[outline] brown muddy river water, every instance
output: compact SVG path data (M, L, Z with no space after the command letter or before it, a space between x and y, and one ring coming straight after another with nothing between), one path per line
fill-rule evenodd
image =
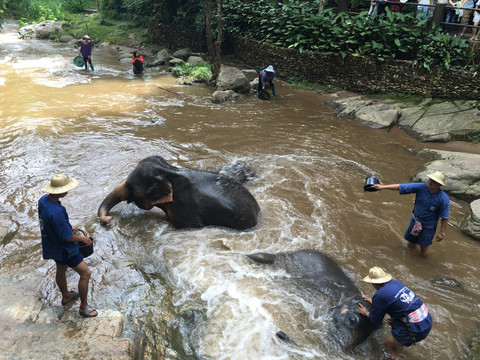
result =
M403 235L412 208L413 196L401 196L394 192L364 193L365 177L375 174L385 183L408 182L423 163L414 153L428 146L417 142L398 131L375 130L358 124L349 119L339 119L318 94L295 90L280 81L276 89L280 96L267 103L250 96L225 105L211 104L212 88L203 85L180 86L172 76L148 71L141 79L133 76L130 66L120 64L116 53L96 47L93 56L96 72L86 71L72 64L76 51L71 45L42 41L19 41L15 32L0 32L0 170L0 213L14 222L16 235L1 245L1 272L16 270L37 284L34 292L24 291L43 303L60 302L54 281L53 261L42 260L36 202L43 194L43 187L53 174L62 171L79 180L79 186L63 200L73 225L85 226L96 239L96 253L86 261L92 270L91 302L98 309L115 309L125 314L124 335L134 337L142 318L155 312L160 297L170 290L174 311L179 314L194 309L204 313L206 320L186 333L198 359L382 359L383 341L390 328L385 325L353 354L345 354L330 340L325 312L303 297L300 290L280 285L285 273L253 265L244 255L255 252L282 252L310 248L327 253L355 280L364 295L373 296L373 287L361 281L371 266L380 266L417 293L427 305L435 321L428 339L402 352L405 359L466 359L471 337L480 320L478 263L480 244L462 234L457 228L468 212L466 203L451 197L451 217L445 240L432 246L430 258L425 261L407 251ZM257 177L246 185L261 207L258 227L242 232L213 227L195 230L176 230L170 226L161 210L144 211L122 202L112 210L115 221L111 227L100 226L96 213L100 202L145 156L160 155L173 165L214 171L231 162L241 159L256 171ZM431 281L441 278L455 278L463 287L444 286ZM274 334L281 329L296 341L296 345L282 343ZM12 298L2 300L3 306L14 306ZM78 279L70 272L73 285ZM146 289L154 283L155 291ZM159 87L180 93L176 95Z

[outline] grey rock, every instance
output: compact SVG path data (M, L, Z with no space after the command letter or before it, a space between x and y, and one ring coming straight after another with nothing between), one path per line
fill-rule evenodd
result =
M189 56L187 60L188 63L195 64L203 64L207 63L202 57L198 56Z
M224 91L220 90L216 90L212 95L212 102L215 103L219 104L224 103L230 100L238 97L238 93L237 95L233 90L226 90Z
M18 30L19 33L22 38L29 38L31 37L41 39L46 39L53 38L59 35L62 29L62 23L57 21L46 21L24 27L23 27Z
M183 63L184 63L184 60L177 58L173 57L175 58L170 59L169 61L169 65L173 67L174 67Z
M217 89L222 90L232 90L239 93L247 93L250 91L251 87L250 83L244 74L240 70L231 67L227 67L221 71L218 77L217 84Z
M241 71L245 75L249 82L253 81L255 79L259 80L258 79L258 77L259 75L257 71L253 69L245 69Z
M186 48L182 49L181 49L174 52L172 56L175 58L179 58L185 61L192 55L192 51L190 49Z
M468 215L465 219L461 225L461 230L467 235L477 240L480 240L480 198L470 203L470 210Z
M445 185L443 189L450 194L462 199L471 200L480 196L480 155L474 154L436 150L425 150L419 153L419 156L433 156L434 160L429 162L424 165L424 169L415 175L413 181L428 181L427 175L435 171L441 171L445 176Z
M359 97L349 97L351 98L346 98L334 100L335 106L339 112L338 117L352 117L362 123L375 128L388 128L394 125L400 116L399 110L388 105L375 102L371 100L365 100Z

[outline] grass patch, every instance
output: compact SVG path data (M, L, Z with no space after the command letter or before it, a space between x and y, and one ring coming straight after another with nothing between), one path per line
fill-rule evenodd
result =
M107 22L101 23L99 15L95 13L87 17L83 14L71 14L64 20L64 27L62 35L71 35L75 38L81 39L87 33L96 43L105 42L126 46L131 46L131 40L128 35L132 34L139 40L141 44L147 44L148 40L145 34L145 28L136 27L134 23L130 21L121 21L108 19Z
M319 93L330 93L339 90L332 85L328 84L321 84L309 81L303 78L294 76L287 79L287 80L291 87L297 90L304 90L313 91Z

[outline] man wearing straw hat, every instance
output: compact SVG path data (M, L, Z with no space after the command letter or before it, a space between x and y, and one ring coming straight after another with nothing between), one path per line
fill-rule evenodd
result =
M421 299L416 296L412 291L399 281L393 280L391 275L387 274L384 270L378 267L372 267L369 271L369 275L362 280L371 283L376 290L373 298L365 297L363 298L372 304L370 311L359 302L359 314L368 317L377 327L381 324L385 315L389 315L388 323L391 327L392 333L384 341L386 353L395 359L399 357L398 348L404 346L408 347L426 338L432 327L432 318L427 308Z
M442 172L437 171L427 176L429 179L427 184L423 183L391 184L388 185L380 184L373 185L372 188L379 190L385 189L392 190L399 190L399 194L405 194L416 193L415 201L409 225L403 237L408 241L408 250L416 251L418 244L420 247L420 256L424 258L428 257L428 248L432 243L437 227L438 221L440 218L440 230L436 236L436 241L439 242L444 239L449 217L449 198L441 188L445 183L445 178Z
M86 236L74 234L74 230L70 223L65 207L61 204L60 199L66 196L70 190L74 189L78 185L78 181L63 174L56 174L51 179L44 189L48 194L41 197L38 203L38 209L42 241L43 259L53 259L56 264L56 283L62 294L62 305L66 305L76 300L80 297L81 302L79 312L83 317L94 317L98 314L96 310L89 306L87 298L89 282L91 276L91 272L82 255L79 251L79 247L78 243L82 242L88 245L92 244L92 239ZM78 293L73 291L68 290L66 279L66 271L69 266L80 275L78 286Z

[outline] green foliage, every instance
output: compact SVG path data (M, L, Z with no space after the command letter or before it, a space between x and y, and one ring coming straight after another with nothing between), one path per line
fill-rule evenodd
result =
M201 64L182 63L181 65L175 66L172 70L172 74L179 77L185 77L192 78L194 82L202 82L206 83L209 82L212 75L211 68L210 64L205 63Z
M86 3L86 0L64 0L63 3L63 7L64 11L72 13L80 13L84 11Z
M253 1L229 0L224 6L224 30L232 35L249 37L279 46L296 49L300 52L311 50L329 53L339 53L344 59L347 55L372 57L380 60L395 59L410 60L430 70L432 66L456 67L466 65L468 58L467 52L468 44L464 39L442 36L437 32L430 32L428 20L417 20L414 13L391 13L387 7L385 16L374 18L368 17L366 11L356 15L345 13L338 13L330 8L318 13L318 2L302 3L302 10L296 8L297 0L284 0L280 9L276 9L273 3L267 0Z

